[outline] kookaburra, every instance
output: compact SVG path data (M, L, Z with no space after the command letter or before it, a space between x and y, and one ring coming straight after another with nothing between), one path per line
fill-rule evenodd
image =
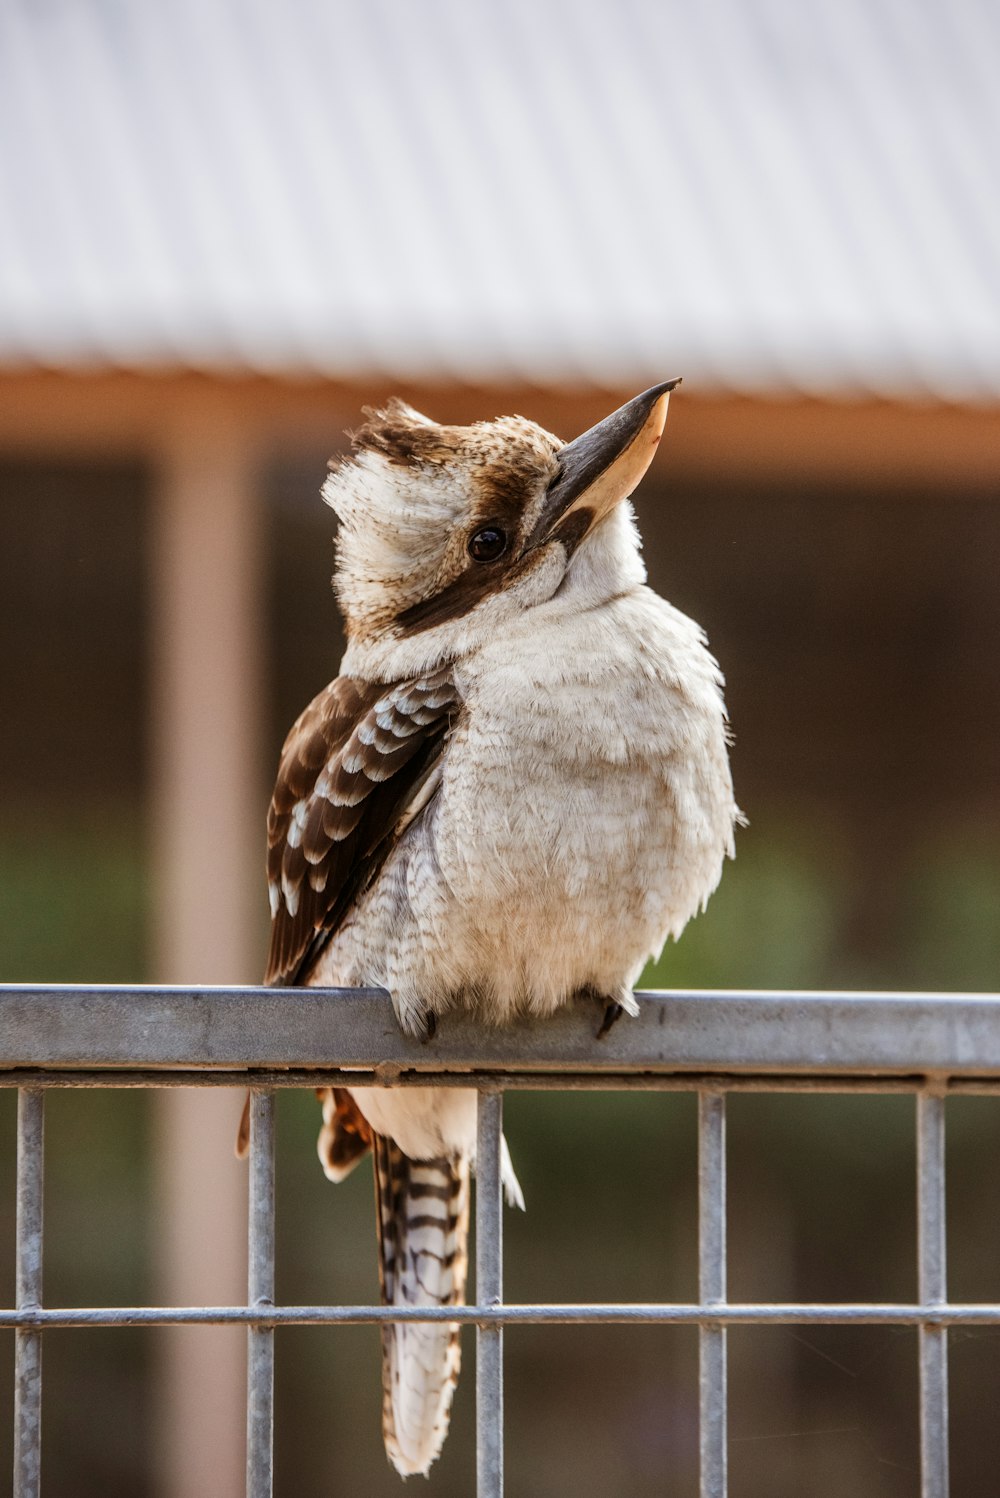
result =
M646 962L707 901L733 848L734 806L720 673L698 626L647 588L629 497L646 471L663 431L673 380L649 389L568 445L520 416L460 427L439 425L395 400L353 435L353 457L332 469L322 495L340 518L335 583L349 641L338 676L302 713L285 741L268 821L271 934L268 983L385 987L405 1032L426 1036L442 1013L463 1008L488 1027L525 1015L540 1021L584 993L635 1014L632 986ZM466 1089L407 1088L327 1091L318 1151L328 1176L340 1181L370 1146L374 1152L381 1283L387 1305L455 1305L464 1299L469 1176L476 1142L476 1093ZM426 1473L444 1441L459 1362L458 1330L449 1324L390 1324L383 1332L383 1430L388 1455L401 1474ZM507 1199L520 1202L520 1191L504 1150Z

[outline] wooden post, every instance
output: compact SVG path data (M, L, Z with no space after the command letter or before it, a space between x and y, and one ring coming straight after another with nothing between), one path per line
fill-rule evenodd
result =
M196 983L256 981L260 975L263 897L263 779L260 774L262 642L254 430L224 393L207 385L167 410L163 428L157 522L152 531L151 576L154 613L153 723L155 917L154 972L158 981ZM168 1304L240 1303L246 1294L246 1168L232 1153L243 1097L230 1090L165 1090L156 1095L155 1135L158 1211L154 1234L158 1301ZM242 1328L172 1328L161 1331L158 1486L163 1498L239 1498L243 1494L245 1419L245 1334Z

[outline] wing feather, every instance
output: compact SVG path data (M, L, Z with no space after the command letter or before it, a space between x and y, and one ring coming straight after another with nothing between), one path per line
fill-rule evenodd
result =
M426 797L426 784L440 756L460 699L450 668L443 668L419 678L387 685L340 677L321 692L299 717L284 743L268 818L268 878L272 917L271 942L265 981L275 985L299 983L325 943L340 924L357 894L375 875L390 851L398 824L409 819L413 797Z

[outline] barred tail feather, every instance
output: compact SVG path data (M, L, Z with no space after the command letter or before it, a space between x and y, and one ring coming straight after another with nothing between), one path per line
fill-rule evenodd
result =
M389 1138L376 1134L373 1139L382 1303L397 1307L455 1305L465 1301L469 1199L469 1164L465 1157L412 1161ZM383 1435L388 1456L400 1475L426 1474L440 1452L448 1427L451 1405L460 1367L460 1329L456 1323L395 1323L383 1327Z

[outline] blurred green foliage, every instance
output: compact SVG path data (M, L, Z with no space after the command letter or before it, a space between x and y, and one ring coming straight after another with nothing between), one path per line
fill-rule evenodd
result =
M0 840L0 973L4 982L135 982L146 969L146 943L150 894L141 806L111 802L103 804L83 800L58 809L48 805L5 805Z

